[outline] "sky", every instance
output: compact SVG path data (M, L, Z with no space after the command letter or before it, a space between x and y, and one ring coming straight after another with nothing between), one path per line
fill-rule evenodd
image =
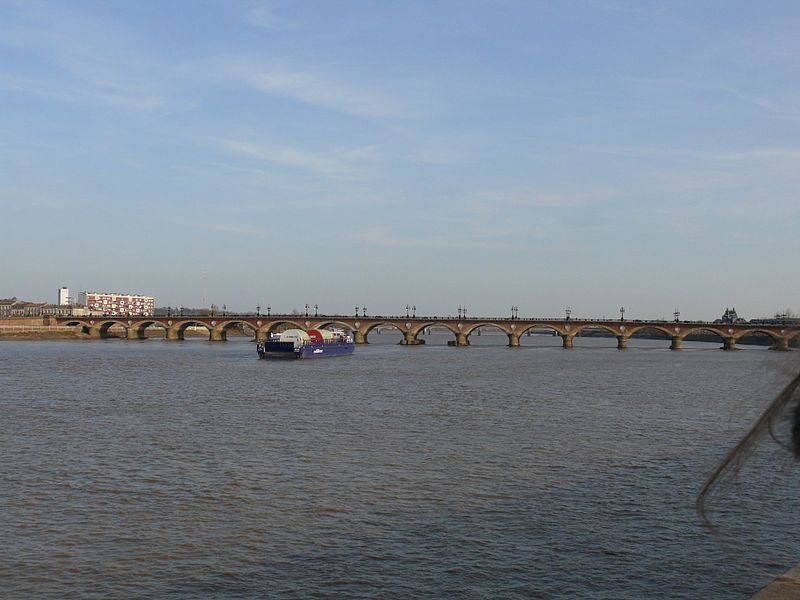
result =
M569 0L248 1L0 1L0 296L55 302L58 288L154 294L157 306L227 306L229 310L287 312L317 303L321 313L350 313L357 304L372 314L403 314L408 303L424 314L507 315L517 305L520 317L561 316L570 305L573 318L615 316L624 305L627 318L654 318L714 319L731 305L746 319L800 309L799 240L800 204L800 6L797 2Z

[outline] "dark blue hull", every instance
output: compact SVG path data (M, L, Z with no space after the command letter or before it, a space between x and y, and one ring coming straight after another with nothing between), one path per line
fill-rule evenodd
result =
M283 358L287 359L314 358L349 355L354 352L355 344L350 342L337 342L321 344L311 344L295 349L292 342L266 342L263 347L259 346L258 351L259 358Z

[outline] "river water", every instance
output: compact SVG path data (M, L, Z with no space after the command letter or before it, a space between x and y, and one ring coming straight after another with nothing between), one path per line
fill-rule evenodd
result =
M453 348L435 334L424 347L397 346L397 336L376 333L350 357L290 362L257 360L253 344L243 337L215 344L202 340L0 342L0 584L3 598L250 598L254 597L459 598L746 598L800 558L796 551L796 474L777 445L756 453L754 466L729 486L730 499L721 505L722 540L708 534L694 510L694 496L713 466L738 439L800 364L798 352L780 353L755 348L723 353L716 344L693 343L681 352L670 352L666 341L632 340L628 352L616 351L614 339L576 339L574 350L561 350L558 337L525 336L522 348L504 348L505 336L473 335L470 348Z

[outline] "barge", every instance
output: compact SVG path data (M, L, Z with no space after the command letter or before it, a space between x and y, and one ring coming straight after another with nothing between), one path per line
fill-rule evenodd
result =
M268 340L257 343L257 351L260 359L302 359L349 355L354 352L355 344L352 336L340 330L313 329L306 331L299 329L290 329L277 334L271 334Z

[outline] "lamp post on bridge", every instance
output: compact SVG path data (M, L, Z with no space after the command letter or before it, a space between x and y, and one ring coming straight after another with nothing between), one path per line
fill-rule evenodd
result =
M364 306L362 308L362 315L365 319L367 315L367 308L368 307Z
M260 309L261 309L260 305L257 305L256 309L256 315L257 317L260 316Z
M307 303L305 303L305 317L308 317L309 304Z
M171 315L171 308L169 305L167 308L167 317L169 318Z
M680 320L680 311L676 308L674 312L674 318L676 323L678 323Z
M318 304L315 303L314 307L315 311L314 316L317 317L318 317Z
M359 306L357 305L353 308L355 308L355 315L353 315L357 318L358 316Z
M406 304L406 317L409 318L410 314L410 308L409 304Z
M223 311L222 316L225 317L226 315L226 311L227 309L226 304L223 304Z
M462 307L459 303L458 310L458 320L461 320L462 318Z
M620 320L621 322L624 321L624 316L625 310L624 306L621 306L620 309Z
M271 307L269 304L267 307L267 316L271 316Z
M568 305L565 309L566 320L568 321L571 319L571 315L572 311L570 306Z
M412 305L412 317L415 318L416 318L416 306L414 305Z

